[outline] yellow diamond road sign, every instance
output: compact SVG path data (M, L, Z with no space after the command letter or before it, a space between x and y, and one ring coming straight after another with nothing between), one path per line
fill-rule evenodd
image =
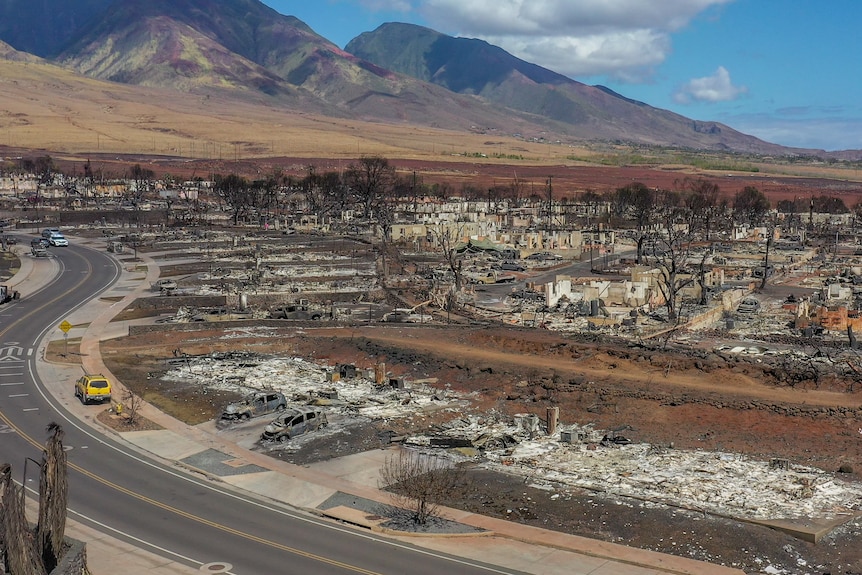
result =
M59 327L64 333L68 333L69 331L73 326L67 321L63 321L59 326Z

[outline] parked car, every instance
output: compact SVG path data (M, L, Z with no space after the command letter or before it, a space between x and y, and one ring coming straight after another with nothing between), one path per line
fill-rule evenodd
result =
M265 427L261 440L286 442L292 438L327 426L328 422L325 414L322 410L312 407L290 408L280 415Z
M110 401L111 397L111 387L110 383L106 377L100 374L89 374L83 376L76 381L74 388L74 394L85 404L92 402L100 402Z
M500 269L505 270L522 272L526 271L526 267L520 263L514 262L502 262L500 265Z
M57 232L50 235L48 239L49 245L57 247L66 247L69 245L68 241L61 233Z
M537 252L532 254L531 254L524 259L526 259L543 261L548 260L563 260L562 256L548 252Z
M262 415L284 410L287 404L285 396L281 392L267 391L260 391L248 394L241 400L237 402L228 404L221 415L221 419L230 421L233 420L245 420Z
M18 243L18 241L17 237L12 235L4 234L2 237L2 241L7 245L14 245Z

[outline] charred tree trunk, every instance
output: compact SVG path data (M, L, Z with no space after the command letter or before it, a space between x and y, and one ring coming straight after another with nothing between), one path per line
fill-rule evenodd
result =
M51 435L47 441L41 467L39 518L36 531L37 539L47 573L53 570L62 555L65 527L68 490L67 477L67 459L62 442L64 431L57 423L52 422L47 428Z
M2 501L0 501L0 548L5 549L3 563L4 572L13 575L41 575L45 572L40 564L38 554L34 546L33 536L26 519L24 503L24 488L15 485L11 477L11 466L4 464L0 467L0 487L2 487Z
M771 236L767 239L766 246L766 250L765 254L764 263L763 275L760 286L761 290L766 288L767 283L769 275L769 257L770 249L772 246L772 238Z

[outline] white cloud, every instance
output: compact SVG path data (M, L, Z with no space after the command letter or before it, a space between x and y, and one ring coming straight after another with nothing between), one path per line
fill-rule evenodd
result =
M647 74L667 57L671 49L670 34L686 26L695 17L710 7L727 3L734 0L663 0L659 2L646 2L642 0L469 0L429 0L418 3L417 9L433 28L455 35L484 39L523 59L572 77L587 75L608 75L622 78Z
M677 90L673 99L680 104L688 104L694 102L721 102L734 100L743 94L747 93L747 88L743 86L734 86L727 69L721 65L712 76L693 79Z
M597 35L578 38L559 36L550 36L545 38L503 37L489 37L485 38L489 43L503 47L508 51L529 62L538 64L554 71L573 77L609 74L619 75L642 69L650 69L662 62L670 50L670 42L666 35L654 33L648 30L639 30L613 34Z
M366 9L373 12L384 12L388 11L409 13L412 9L412 7L409 0L360 0L360 4Z

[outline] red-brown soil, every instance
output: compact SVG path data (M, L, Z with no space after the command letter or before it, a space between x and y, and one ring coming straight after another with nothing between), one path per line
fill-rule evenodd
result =
M516 180L522 185L522 195L546 198L548 178L552 181L553 197L560 199L589 190L602 194L634 182L662 189L677 189L686 177L706 179L718 185L724 197L730 198L747 186L754 186L764 193L773 204L782 199L806 198L823 195L840 197L849 208L862 198L862 182L830 175L824 177L783 175L749 172L706 171L688 167L600 166L577 165L511 164L483 161L442 161L392 158L390 162L402 177L413 178L425 185L448 184L453 193L459 193L467 185L483 191L496 186L507 188ZM318 173L329 171L341 172L351 162L326 158L303 158L281 157L234 161L225 160L176 158L144 155L124 156L90 154L91 158L108 172L125 173L135 164L151 166L156 173L170 173L176 177L189 178L206 174L221 174L236 173L250 177L278 171L295 179L306 177L309 166L314 166ZM59 161L60 165L73 171L80 168L81 161Z

